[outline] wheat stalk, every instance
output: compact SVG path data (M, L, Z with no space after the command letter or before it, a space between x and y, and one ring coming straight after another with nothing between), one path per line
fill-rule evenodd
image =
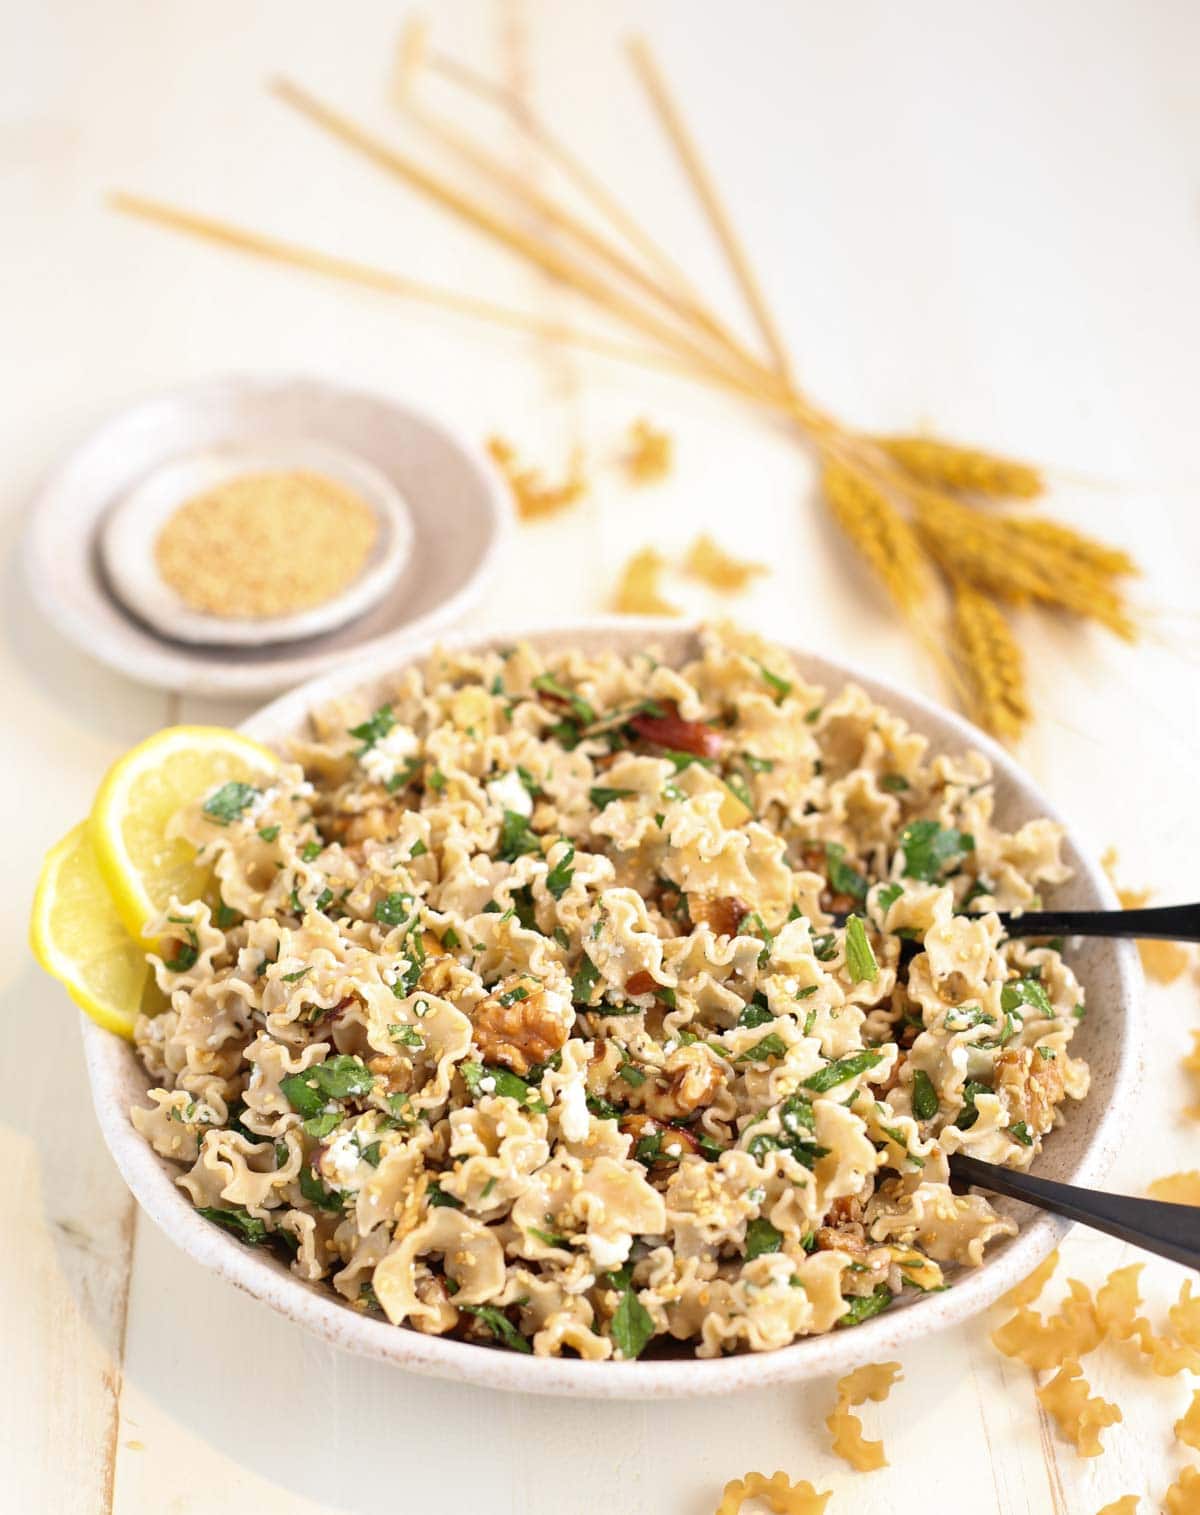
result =
M994 601L961 580L953 585L952 648L965 683L972 715L979 724L1003 741L1016 741L1030 718L1022 654L1010 625Z
M978 449L949 442L933 437L910 435L874 436L871 441L901 467L917 483L999 499L1032 499L1042 495L1045 487L1043 476L1036 467Z
M919 538L906 518L865 471L829 452L825 459L821 480L823 492L835 521L874 573L894 604L908 617L915 617L927 598L930 575L929 562Z

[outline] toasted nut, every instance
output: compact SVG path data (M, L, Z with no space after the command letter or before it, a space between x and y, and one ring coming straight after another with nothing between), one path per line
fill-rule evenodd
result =
M566 1043L568 1028L563 1019L549 1008L545 991L540 982L529 974L516 973L498 983L490 995L476 1005L471 1013L474 1024L474 1040L485 1062L502 1064L523 1076L534 1064L543 1062Z
M715 934L729 936L736 935L741 922L749 912L749 907L739 898L731 896L708 898L690 893L687 897L688 912L694 924L707 923Z

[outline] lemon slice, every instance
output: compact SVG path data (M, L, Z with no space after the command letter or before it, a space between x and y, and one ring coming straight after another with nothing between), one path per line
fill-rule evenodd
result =
M41 967L64 984L73 999L93 1020L111 1031L130 1038L147 982L148 969L143 946L130 936L118 914L89 839L88 823L82 821L46 855L34 899L30 935L31 948Z
M164 729L119 759L102 783L87 824L97 860L120 917L131 934L145 938L146 923L166 908L172 895L184 901L202 896L209 874L207 866L196 863L192 844L166 836L170 818L187 804L227 783L240 782L264 788L279 766L279 758L268 749L234 731L221 727L180 726Z

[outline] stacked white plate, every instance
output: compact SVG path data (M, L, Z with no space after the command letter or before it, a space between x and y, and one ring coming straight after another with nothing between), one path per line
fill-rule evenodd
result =
M371 652L395 639L427 634L461 619L481 595L512 516L503 487L483 454L431 418L386 397L314 380L234 377L205 382L153 397L115 415L85 441L44 485L33 504L25 547L25 567L35 602L57 628L89 654L143 682L191 694L263 694L283 689L351 656ZM373 511L377 530L364 567L342 593L319 605L284 618L236 619L199 612L162 578L153 549L162 526L178 505L238 475L301 470L320 474L349 489Z

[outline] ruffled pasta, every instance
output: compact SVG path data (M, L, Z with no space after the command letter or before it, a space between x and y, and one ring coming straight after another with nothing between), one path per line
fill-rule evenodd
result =
M849 1412L869 1400L882 1403L901 1374L901 1364L893 1362L863 1366L838 1381L836 1406L827 1419L826 1424L832 1435L832 1450L857 1471L872 1471L886 1466L887 1462L882 1441L869 1441L864 1438L861 1419Z
M925 739L854 686L830 694L805 682L782 651L726 628L707 632L691 663L521 646L479 656L443 652L395 677L374 709L353 698L316 712L271 787L192 804L170 826L212 870L204 899L175 901L153 929L167 945L150 960L167 1009L137 1022L137 1047L154 1086L131 1118L205 1216L247 1243L279 1249L295 1272L393 1325L539 1354L628 1361L659 1340L688 1343L699 1356L766 1350L872 1317L902 1293L942 1288L1015 1228L984 1196L953 1190L946 1158L956 1150L1024 1168L1087 1085L1087 1068L1068 1052L1084 994L1056 947L1006 940L996 910L1020 908L1066 877L1056 826L1032 820L1010 835L994 824L991 772L979 754L929 754ZM1075 1321L1036 1328L1034 1357L1081 1341Z
M823 1515L832 1491L819 1492L805 1479L793 1484L781 1470L769 1478L758 1472L747 1473L742 1479L734 1480L725 1485L722 1499L713 1515L739 1515L747 1499L761 1500L775 1515Z

